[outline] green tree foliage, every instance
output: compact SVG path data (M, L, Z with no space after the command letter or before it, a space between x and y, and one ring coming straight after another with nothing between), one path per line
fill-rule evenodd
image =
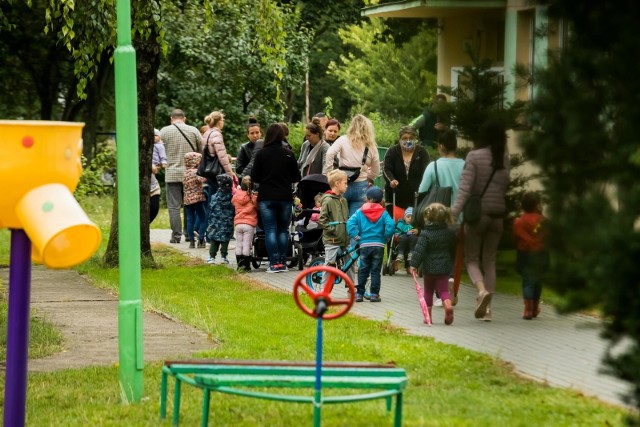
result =
M476 141L478 130L482 124L490 118L502 120L508 130L518 126L518 120L524 109L524 104L521 100L510 103L506 103L504 99L506 84L500 77L500 73L491 69L493 64L490 59L481 59L476 51L467 51L471 59L472 64L464 67L459 76L457 87L441 86L441 91L449 96L454 102L438 104L439 114L451 116L451 124L464 139Z
M637 407L640 403L640 240L638 216L640 209L640 147L638 124L640 120L640 78L640 63L636 60L640 55L637 26L640 21L640 3L633 0L614 2L555 0L549 2L549 15L563 20L570 28L563 52L551 56L547 70L535 70L536 97L531 106L530 121L536 128L525 145L527 154L540 166L548 199L548 245L555 261L550 275L553 287L567 298L564 310L577 310L595 307L600 308L606 320L603 324L605 335L612 342L606 359L614 375L632 384L633 390L628 401Z
M396 118L413 116L434 96L436 85L436 35L433 29L426 27L412 37L405 43L397 47L391 34L384 36L387 27L383 21L373 18L370 23L364 23L360 26L354 25L339 31L344 44L350 46L349 53L341 56L339 62L332 62L329 66L330 74L335 75L342 84L342 88L353 100L358 110L366 112L378 112L384 115Z
M269 45L264 39L274 40L265 32L256 31L265 25L262 13L252 0L225 2L216 9L212 24L208 24L197 1L179 8L177 4L166 2L163 11L167 33L168 52L160 70L159 81L158 127L166 124L169 113L174 108L181 108L186 111L190 123L199 126L206 115L215 110L223 110L227 118L225 125L225 141L233 154L233 145L245 142L247 117L251 114L257 115L263 124L282 120L284 106L279 96L281 92L300 86L303 82L310 36L309 32L300 27L299 13L293 8L288 9L270 10L278 18L271 23L284 34L282 41ZM264 56L265 48L270 56Z

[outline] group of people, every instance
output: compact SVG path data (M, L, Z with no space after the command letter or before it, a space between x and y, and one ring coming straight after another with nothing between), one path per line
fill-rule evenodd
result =
M495 260L505 218L505 196L510 177L505 128L498 121L489 121L480 128L478 139L464 161L456 157L457 139L454 131L438 122L434 124L439 158L431 163L427 150L419 143L415 127L401 127L397 144L389 148L383 161L384 191L372 185L381 168L372 121L360 114L354 116L345 134L340 137L341 123L318 113L305 128L305 140L297 160L288 143L288 128L283 123L273 123L267 129L263 140L260 125L253 119L247 125L247 142L239 148L234 173L223 139L224 115L216 111L206 117L203 133L186 124L185 112L173 110L170 123L159 132L166 149L166 180L167 202L172 232L171 243L179 243L185 230L192 247L204 247L210 242L210 263L215 263L218 250L223 264L229 264L227 254L229 241L236 232L236 256L239 269L249 269L254 231L260 214L269 258L268 273L286 272L286 256L290 243L290 227L295 184L307 175L325 174L331 189L319 198L320 212L315 219L322 229L326 263L335 266L337 254L356 241L360 246L356 301L380 302L381 272L385 246L401 224L401 212L423 217L425 225L420 231L410 226L400 234L412 237L407 245L406 265L409 272L422 268L427 306L431 310L436 290L444 308L444 324L452 324L454 301L450 287L456 243L464 244L467 271L478 292L475 317L486 321L491 320L491 301L496 282ZM540 276L532 264L540 265L540 257L528 255L543 253L539 196L532 192L523 202L525 217L517 222L518 269L523 275L523 291L526 283L524 318L531 319L539 314ZM452 188L451 207L433 203L421 212L415 211L415 193L428 191L436 185ZM212 156L217 156L224 171L215 180L200 178L196 173L204 148ZM481 193L481 219L475 224L464 224L463 209L470 197ZM185 204L186 224L180 218L180 208ZM369 279L372 285L368 293L364 287Z

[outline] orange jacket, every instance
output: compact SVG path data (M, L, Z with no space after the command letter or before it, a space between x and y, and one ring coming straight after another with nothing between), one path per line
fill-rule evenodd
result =
M524 213L514 221L513 228L513 232L517 250L533 252L538 252L544 249L543 238L543 231L542 227L544 219L542 214L535 212Z

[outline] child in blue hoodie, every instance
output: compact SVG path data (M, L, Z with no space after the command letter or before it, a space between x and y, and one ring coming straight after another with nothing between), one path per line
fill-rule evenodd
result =
M358 241L360 245L360 258L356 302L362 302L365 294L365 285L370 274L371 276L371 293L369 298L370 302L380 302L381 269L383 264L384 250L386 243L393 235L395 228L395 223L381 203L383 198L383 191L378 187L370 187L366 193L366 203L353 215L349 219L347 223L347 230L350 237Z

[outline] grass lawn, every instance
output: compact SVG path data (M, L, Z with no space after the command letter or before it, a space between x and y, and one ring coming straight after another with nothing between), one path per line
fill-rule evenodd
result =
M622 426L627 411L568 390L553 388L518 377L507 364L484 355L422 337L410 336L387 322L376 322L349 315L325 324L324 349L325 360L383 362L393 361L408 371L409 385L405 395L403 426ZM207 332L217 345L201 357L291 360L315 360L315 321L297 309L291 295L275 291L252 281L248 275L238 275L223 266L209 266L166 247L155 247L154 254L161 268L142 270L143 303L145 308L161 311ZM124 405L120 401L117 366L46 373L31 373L29 377L27 403L27 424L34 426L72 426L85 425L108 426L169 426L171 421L158 422L160 364L147 364L144 371L145 396L139 404ZM212 399L211 425L232 426L287 426L310 425L313 411L310 405L291 404L215 394ZM327 426L369 426L392 425L391 415L387 415L382 400L354 404L330 405L323 407L323 423ZM101 287L118 291L118 270L102 268L95 258L77 268ZM184 426L199 425L202 393L184 386L181 413ZM102 225L103 220L91 216ZM3 383L0 396L4 396Z

